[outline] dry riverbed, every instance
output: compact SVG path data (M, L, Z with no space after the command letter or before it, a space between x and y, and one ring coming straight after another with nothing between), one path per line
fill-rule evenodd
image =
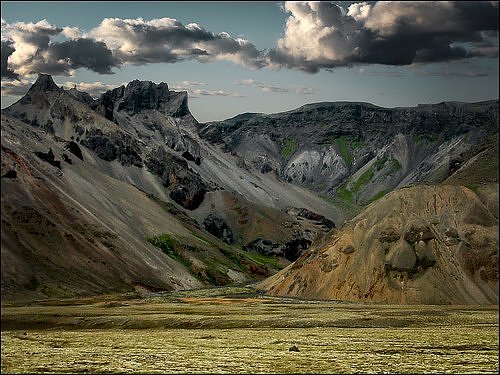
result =
M95 298L37 302L29 305L2 305L2 373L206 373L470 373L498 373L499 331L497 306L406 306L307 301L264 297L256 294L249 288L218 288L137 298L122 296L106 296ZM299 351L289 351L295 345Z

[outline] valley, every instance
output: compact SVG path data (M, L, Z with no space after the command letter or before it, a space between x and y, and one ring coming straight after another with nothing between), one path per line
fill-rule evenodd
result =
M498 369L498 306L424 305L395 305L368 303L349 303L338 301L307 301L299 299L264 296L249 285L143 295L111 295L89 298L38 301L29 305L11 305L2 307L2 373L82 373L156 373L371 373L385 371L396 373L495 373ZM295 346L299 351L290 351Z

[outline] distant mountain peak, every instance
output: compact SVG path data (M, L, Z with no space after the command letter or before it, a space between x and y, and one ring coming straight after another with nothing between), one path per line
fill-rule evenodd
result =
M61 91L61 88L58 87L53 80L51 75L45 74L39 74L37 79L33 85L31 87L28 92L30 93L37 92L48 92Z

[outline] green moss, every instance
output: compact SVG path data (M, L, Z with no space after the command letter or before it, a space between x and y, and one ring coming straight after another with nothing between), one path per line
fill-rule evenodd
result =
M284 159L288 159L296 150L298 146L297 140L294 138L288 138L285 143L285 144L281 150L281 155Z
M349 167L352 163L352 158L350 150L361 148L364 144L350 135L343 135L339 137L332 135L328 135L320 138L315 142L319 145L327 145L336 144L340 155Z
M273 268L278 269L278 270L283 268L278 262L276 258L272 256L270 256L264 255L256 251L250 251L252 252L247 252L243 255L247 257L247 258L251 260L258 265L262 266L267 265L271 266Z
M180 246L177 240L168 234L161 234L161 235L146 239L151 243L151 244L160 249L167 255L171 258L179 262L188 268L192 267L191 266L191 261L182 254L178 252L179 251L175 248Z
M348 190L345 185L342 185L337 191L336 197L337 197L343 201L345 201L349 203L351 203L353 199L351 191Z
M399 160L393 158L390 162L391 163L390 165L392 170L400 170L402 167L401 162L400 164Z
M369 169L362 174L354 184L352 189L352 193L353 192L357 193L360 190L362 186L366 185L373 177L374 176L374 172L372 167L369 168Z
M381 170L384 166L388 159L385 155L382 157L377 157L377 159L374 164L377 171Z
M342 136L334 140L337 146L338 146L339 152L344 161L345 161L346 165L350 166L352 163L352 157L348 149L348 138L344 136Z

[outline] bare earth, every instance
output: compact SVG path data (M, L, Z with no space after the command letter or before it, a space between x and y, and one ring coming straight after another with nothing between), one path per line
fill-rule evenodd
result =
M128 299L123 296L108 296L97 298L50 301L39 301L35 304L19 306L2 306L2 355L1 368L3 373L287 373L499 373L499 333L498 306L387 305L309 301L265 297L249 293L246 288L225 288ZM299 348L300 352L288 351L294 345Z

